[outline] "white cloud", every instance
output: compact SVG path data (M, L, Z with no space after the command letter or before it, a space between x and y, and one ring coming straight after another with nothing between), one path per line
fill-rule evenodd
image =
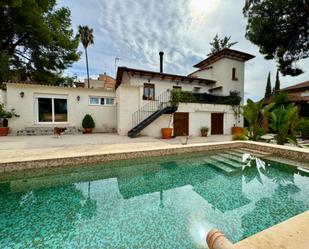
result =
M258 48L245 39L245 33L246 21L242 14L243 1L227 0L180 0L168 1L146 0L106 0L96 1L92 0L86 1L77 0L73 1L61 0L58 5L71 8L74 28L81 24L86 24L94 28L95 44L89 47L89 65L91 74L108 73L114 76L114 60L116 56L121 58L119 65L152 70L158 70L159 64L158 52L162 50L165 52L164 63L165 71L181 74L188 74L193 70L192 65L204 58L209 51L209 43L217 33L222 36L227 35L232 35L232 39L239 42L234 48L256 55L256 58L248 62L246 66L246 78L245 85L246 97L257 99L263 96L268 72L271 71L273 85L275 78L275 62L264 60L262 55L258 53ZM282 87L308 80L309 72L297 77L281 77ZM81 60L73 65L70 71L80 76L85 76L85 66L84 55ZM309 68L309 60L299 63L304 69Z

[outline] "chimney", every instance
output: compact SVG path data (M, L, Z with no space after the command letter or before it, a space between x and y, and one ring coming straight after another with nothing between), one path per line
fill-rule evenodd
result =
M160 58L160 73L163 73L163 58L164 52L160 51L162 52L159 52Z

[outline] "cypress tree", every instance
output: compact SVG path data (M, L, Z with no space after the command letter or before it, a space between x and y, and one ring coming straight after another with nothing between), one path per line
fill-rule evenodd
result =
M276 78L275 87L275 91L279 91L280 89L280 82L279 75L279 71L277 71Z
M270 77L270 73L269 71L266 87L265 94L265 98L270 97L272 94L271 82Z

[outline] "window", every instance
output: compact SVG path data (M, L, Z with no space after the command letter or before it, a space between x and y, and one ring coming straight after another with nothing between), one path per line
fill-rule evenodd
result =
M100 103L100 98L94 97L90 97L89 100L89 104L92 105L99 105Z
M193 89L193 93L199 93L200 91L200 87L194 87Z
M154 100L155 98L155 88L154 84L146 84L145 82L144 86L143 95L143 100Z
M114 98L98 97L89 97L89 105L98 105L96 106L102 105L100 106L109 105L114 105Z
M67 102L67 98L62 98L42 97L38 97L37 100L37 111L38 115L37 120L40 123L61 123L68 122Z
M181 92L182 88L181 86L180 86L173 86L173 89L180 90Z
M112 98L106 98L106 105L113 105L114 103L114 99Z
M232 79L233 81L237 81L238 79L236 73L236 68L232 68Z

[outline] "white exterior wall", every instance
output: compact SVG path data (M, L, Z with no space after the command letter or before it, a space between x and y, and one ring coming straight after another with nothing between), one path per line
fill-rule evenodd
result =
M124 84L119 86L116 91L116 95L118 100L122 100L117 102L117 131L119 135L127 135L128 131L133 128L132 125L132 115L134 112L138 110L139 106L140 99L139 98L139 88L135 86L132 86Z
M127 135L128 131L133 128L132 119L132 114L140 108L151 101L143 100L143 87L144 83L148 83L148 78L130 77L124 73L122 83L116 90L118 102L117 109L117 120L118 134L123 135ZM200 128L203 126L208 126L210 130L209 133L211 133L211 113L224 113L224 134L231 134L231 128L237 123L231 105L225 105L202 104L190 103L180 103L177 112L189 112L189 134L193 136L200 136ZM166 114L161 116L144 129L141 131L141 135L145 135L155 137L161 137L161 128L168 127L171 118L170 128L173 126L173 120L169 114ZM176 82L158 80L152 78L150 83L155 84L155 95L157 96L176 85ZM201 92L207 92L209 87L203 86L196 84L183 83L178 86L182 86L182 90L188 91L192 91L195 86L201 87ZM243 126L242 117L238 126Z
M28 127L53 127L58 126L62 127L69 126L74 126L82 129L81 124L85 114L90 114L93 118L96 125L95 132L111 132L116 130L116 102L114 106L95 106L89 105L89 96L107 97L111 97L115 98L115 91L107 91L83 88L72 88L38 85L16 84L7 84L7 108L10 109L14 108L16 112L21 117L17 118L13 118L8 121L13 134L18 130ZM39 124L36 122L37 118L37 108L35 99L37 95L56 96L61 95L68 98L68 122L64 124L63 123L59 124L56 123L52 124ZM20 98L20 92L24 92L24 97ZM80 101L77 101L77 96L80 96Z
M183 92L184 91L193 91L194 87L198 87L200 88L200 92L198 93L208 93L208 91L211 87L212 86L198 85L200 84L194 82L190 83L182 82L178 81L173 81L161 80L156 78L150 79L150 82L148 82L149 77L139 78L141 77L128 76L128 73L124 73L121 86L128 85L134 86L138 87L139 95L139 105L136 109L136 110L140 108L142 106L150 102L149 100L143 100L143 87L145 83L154 84L155 84L155 96L157 97L168 90L169 89L173 89L173 86L178 86L182 87ZM122 98L121 101L123 101Z
M225 135L231 135L231 128L237 123L234 113L231 106L227 105L202 104L192 103L180 103L177 112L185 112L189 113L189 135L196 136L200 136L200 128L204 126L209 127L209 133L211 136L211 113L224 113L224 125L223 129ZM243 126L243 120L242 117L238 126Z
M199 71L192 74L192 76L198 76L196 77L211 79L217 81L216 85L212 87L222 86L222 91L213 92L213 94L229 95L230 91L236 91L240 92L240 96L242 97L242 104L244 97L244 75L245 63L240 61L227 58L223 58L208 66L213 68L211 69ZM236 67L236 77L239 79L236 81L232 80L232 69Z
M0 102L1 104L5 104L6 106L6 91L0 89Z
M170 121L170 128L174 127L173 126L173 116L172 116L169 114L165 114L161 116L153 122L143 130L141 131L141 135L149 136L154 137L160 137L162 136L161 129L163 128L167 128L169 124Z

